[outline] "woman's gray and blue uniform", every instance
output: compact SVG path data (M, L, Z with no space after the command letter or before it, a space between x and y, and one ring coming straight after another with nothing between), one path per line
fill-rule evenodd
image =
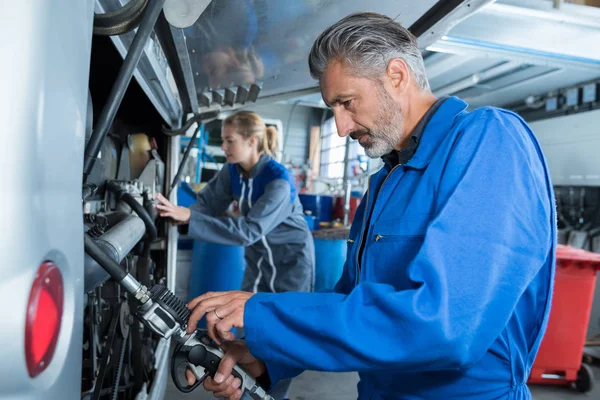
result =
M243 177L241 166L234 164L229 164L220 171L197 196L197 203L190 207L192 211L189 227L189 234L196 239L223 244L245 246L246 269L241 289L245 291L258 292L312 291L314 283L314 247L311 233L303 216L303 210L298 198L296 188L287 169L267 155L262 155L259 161L250 172L248 178ZM235 200L242 215L234 217L223 216L228 206Z

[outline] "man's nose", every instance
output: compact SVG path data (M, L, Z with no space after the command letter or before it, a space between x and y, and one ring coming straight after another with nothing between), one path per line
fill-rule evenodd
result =
M346 137L351 133L356 130L356 125L348 113L344 111L334 112L335 121L339 137Z
M226 150L226 146L225 142L222 142L221 146L221 150L225 151Z

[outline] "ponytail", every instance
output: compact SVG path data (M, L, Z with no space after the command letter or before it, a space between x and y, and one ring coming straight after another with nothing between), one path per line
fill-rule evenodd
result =
M267 126L266 130L266 134L264 135L263 142L263 148L265 152L274 157L278 148L278 134L277 129L273 126Z

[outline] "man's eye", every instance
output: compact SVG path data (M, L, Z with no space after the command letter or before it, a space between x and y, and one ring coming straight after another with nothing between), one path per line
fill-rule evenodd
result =
M346 108L347 108L351 105L352 101L352 100L353 99L342 102L342 105Z

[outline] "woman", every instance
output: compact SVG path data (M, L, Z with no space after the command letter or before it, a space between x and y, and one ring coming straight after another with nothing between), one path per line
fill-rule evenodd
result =
M252 292L312 291L314 283L314 247L311 233L308 229L292 178L286 168L272 158L277 148L277 131L271 127L267 128L262 118L255 113L247 111L240 111L226 118L222 126L222 146L228 165L219 172L197 196L197 202L189 208L175 206L158 193L157 198L161 217L171 218L175 223L189 223L188 233L195 239L229 245L245 246L246 267L241 290ZM292 379L284 379L272 388L271 395L276 399L286 399ZM235 199L241 216L225 217L224 213Z
M303 211L291 176L285 167L272 158L277 146L277 131L271 127L267 128L262 118L255 113L247 111L241 111L227 117L223 122L222 129L223 149L228 163L197 196L197 203L189 208L175 206L162 196L158 195L160 215L171 219L176 223L189 223L189 235L195 239L229 245L246 246L245 255L246 267L241 290L254 292L312 291L314 282L314 250L312 237L303 216ZM235 199L241 216L227 217L223 214Z

